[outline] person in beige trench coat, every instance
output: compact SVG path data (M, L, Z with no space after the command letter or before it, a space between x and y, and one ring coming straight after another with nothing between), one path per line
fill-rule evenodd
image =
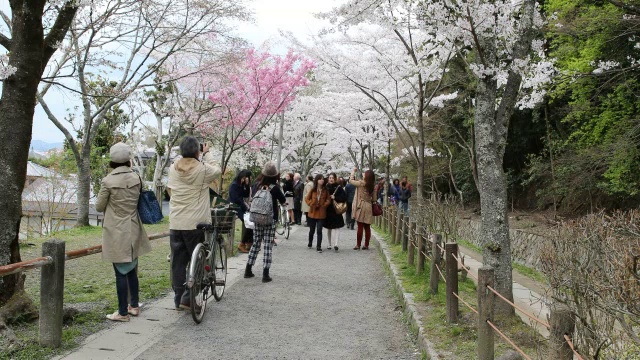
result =
M374 190L375 173L370 169L365 172L363 180L356 180L355 175L356 170L355 167L349 179L349 182L356 187L356 193L354 197L354 201L352 206L354 210L354 218L356 221L358 226L357 231L357 244L354 250L368 250L371 234L370 225L373 220L372 203L376 201L377 196ZM365 232L365 241L364 246L361 247L363 231Z
M137 271L137 261L138 257L152 251L146 232L138 215L137 206L142 184L141 179L130 167L131 150L129 146L123 143L117 143L110 148L112 172L103 179L96 203L96 210L104 213L104 219L102 235L102 260L113 263L116 279L116 289L118 297L118 311L107 315L107 319L115 321L129 321L129 315L137 316L139 312L138 295L139 291ZM127 300L129 292L132 296L130 305Z
M314 184L313 182L313 178L311 175L307 175L307 180L304 186L303 190L301 211L305 214L305 225L308 225L308 212L310 211L310 207L306 202L305 200L308 194L313 188Z

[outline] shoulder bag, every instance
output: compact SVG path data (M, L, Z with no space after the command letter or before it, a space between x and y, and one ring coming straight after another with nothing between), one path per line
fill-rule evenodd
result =
M373 201L372 204L372 214L374 217L382 215L382 208L380 204L376 201Z
M141 177L138 175L140 179L140 193L137 208L142 223L147 224L154 224L158 222L163 219L162 211L154 192L150 190L143 190L143 183Z
M347 208L347 203L345 202L338 202L334 199L332 200L334 209L336 213L336 214L340 215L346 212ZM339 185L334 192L333 195L335 198L335 194L340 187Z

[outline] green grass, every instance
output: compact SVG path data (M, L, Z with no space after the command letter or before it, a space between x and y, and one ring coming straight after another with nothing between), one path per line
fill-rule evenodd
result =
M445 284L441 280L438 293L434 295L429 292L430 266L427 259L424 274L418 275L414 266L407 265L407 253L403 252L400 244L394 245L390 244L390 237L388 233L383 233L381 229L376 227L376 231L386 240L393 262L399 271L401 280L405 291L413 293L418 309L422 317L423 325L428 338L434 345L439 353L446 359L471 359L476 358L476 347L477 335L476 328L477 316L460 301L459 306L459 322L455 324L448 324L446 320L446 305ZM515 316L506 320L496 320L496 325L503 331L532 358L543 358L544 340L538 333ZM459 282L459 295L473 307L477 308L476 286L470 278ZM497 357L512 347L495 334L495 352Z

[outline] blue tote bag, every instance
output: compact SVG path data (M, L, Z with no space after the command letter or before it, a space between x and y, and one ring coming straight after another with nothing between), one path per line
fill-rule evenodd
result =
M153 191L147 190L142 191L143 183L140 177L141 184L141 188L137 208L142 223L147 224L153 224L157 223L163 219L163 216L161 208Z

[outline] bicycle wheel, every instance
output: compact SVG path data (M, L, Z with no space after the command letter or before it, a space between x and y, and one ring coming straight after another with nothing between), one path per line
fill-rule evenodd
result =
M289 238L291 226L290 221L287 210L286 209L283 213L287 215L282 219L285 221L285 238L287 239Z
M212 293L216 301L220 301L221 300L225 290L227 273L227 257L226 248L225 248L223 239L220 235L216 246L216 250L213 256L213 262L214 278L213 289Z
M286 222L285 224L286 219L283 215L282 207L279 207L280 211L279 215L278 220L275 224L275 230L278 235L283 235L285 232ZM286 210L284 212L286 215Z
M192 318L198 325L202 321L206 307L208 293L210 286L205 269L206 261L206 253L205 246L201 243L196 246L193 252L189 268L189 275L187 283L190 293L190 303Z

